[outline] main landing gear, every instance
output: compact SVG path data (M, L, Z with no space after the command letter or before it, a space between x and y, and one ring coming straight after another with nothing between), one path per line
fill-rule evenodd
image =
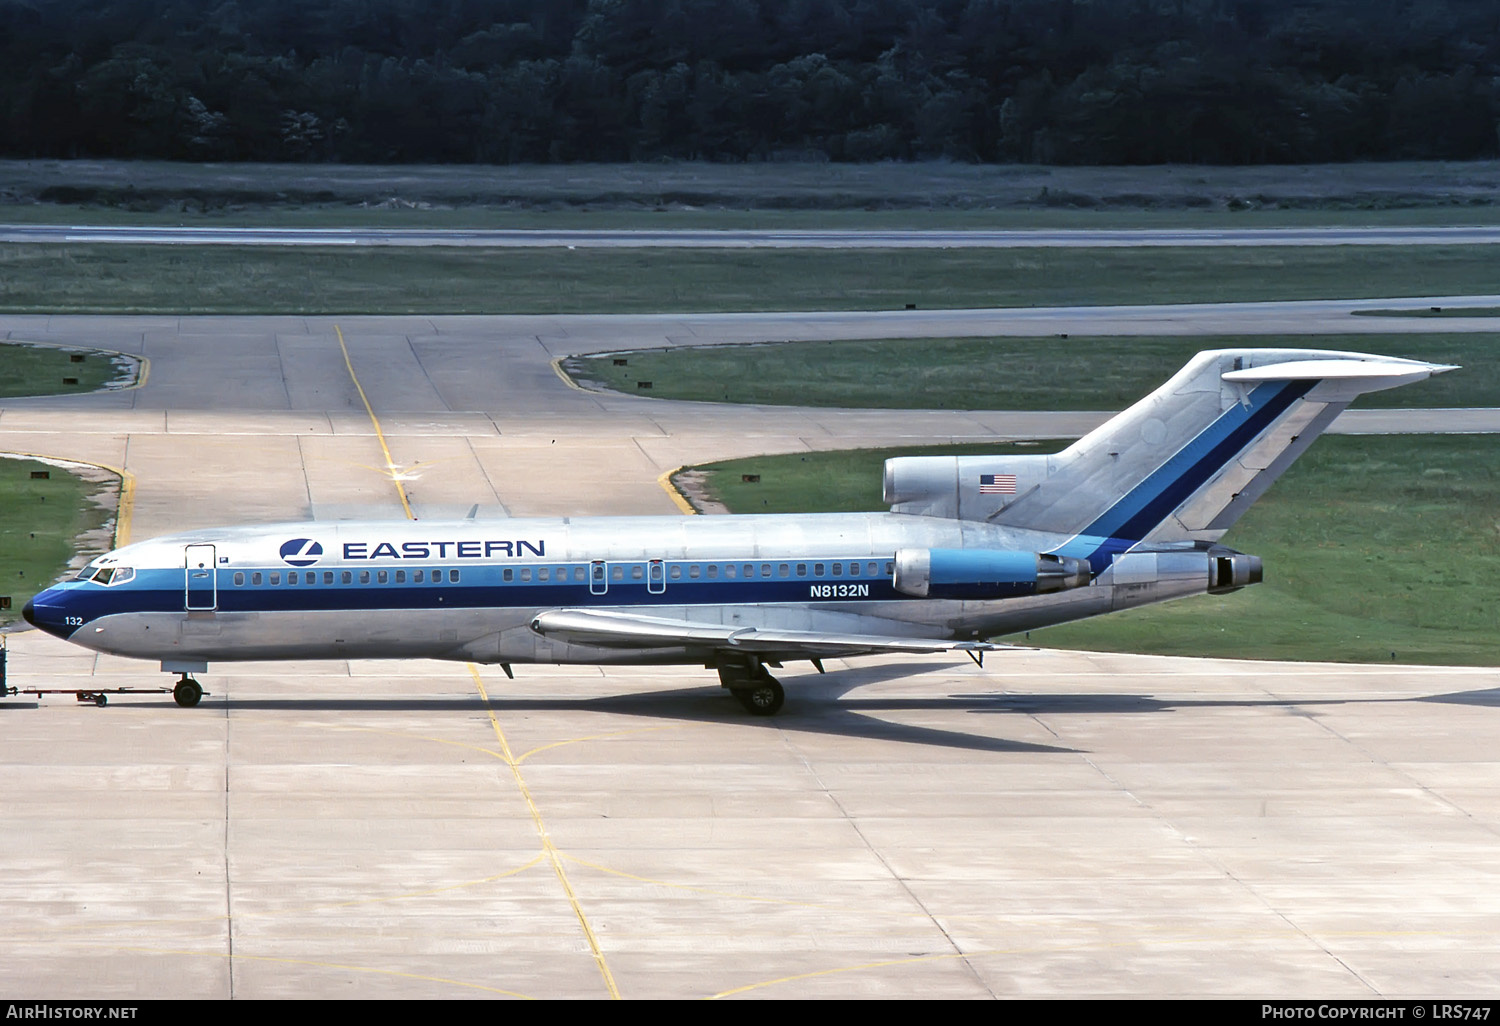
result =
M184 673L173 689L173 696L176 703L181 707L188 708L196 706L200 701L204 693L200 684L194 679Z
M783 708L786 693L779 681L769 673L759 660L753 660L747 663L735 664L721 663L716 666L723 687L728 688L749 714L760 716L773 716Z

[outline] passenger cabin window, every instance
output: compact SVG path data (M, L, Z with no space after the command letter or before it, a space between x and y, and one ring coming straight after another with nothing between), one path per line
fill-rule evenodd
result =
M281 576L280 572L271 572L269 576L269 584L279 586L281 582Z
M259 586L262 584L263 576L261 572L253 572L251 578L252 586Z
M706 569L708 579L717 579L718 575L718 566L715 564L709 564Z
M323 583L326 585L332 585L334 582L334 571L325 571L323 574Z
M511 568L504 568L502 576L504 582L509 583L514 580L514 570Z
M617 564L611 567L611 580L619 582L624 580L624 567Z
M524 582L530 582L532 574L531 568L527 567L522 569L520 573L520 579Z
M341 583L347 585L353 583L353 578L352 571L344 570L341 574Z
M674 580L680 580L682 576L682 567L678 565L673 565L670 567L669 574L670 578Z
M401 584L406 582L406 571L403 569L399 569L395 571L395 583Z
M416 569L413 574L413 583L425 583L425 571L422 569Z
M388 583L388 570L379 570L377 573L377 583L382 584Z
M449 579L450 583L459 583L460 579L460 571L457 569L453 569L449 571Z
M236 572L234 575L234 586L243 586L245 582L245 574L242 572Z
M694 564L689 567L689 579L699 579L701 572L701 566Z

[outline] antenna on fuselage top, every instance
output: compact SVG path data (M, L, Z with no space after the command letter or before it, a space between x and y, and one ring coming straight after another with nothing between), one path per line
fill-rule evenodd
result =
M476 519L478 509L480 504L476 503L470 509L464 519L472 521Z

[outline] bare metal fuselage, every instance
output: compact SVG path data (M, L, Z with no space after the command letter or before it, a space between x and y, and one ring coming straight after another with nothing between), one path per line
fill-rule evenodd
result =
M86 580L61 584L55 601L32 612L43 626L65 605L78 624L65 624L68 639L99 651L172 663L321 658L439 658L495 663L656 663L705 661L712 647L686 645L631 648L579 644L545 636L530 627L539 613L560 607L632 612L701 623L930 639L977 638L1020 631L1210 590L1214 560L1201 548L1129 554L1086 587L1048 594L991 599L911 598L892 589L890 562L901 549L1047 549L1066 539L966 522L887 513L792 516L633 518L276 525L172 536L112 552L114 564L134 568L132 580L117 586ZM213 554L213 585L194 600L188 562L193 551ZM292 539L317 542L318 556L280 553Z
M1218 544L1225 532L1358 394L1418 381L1451 367L1337 351L1246 349L1201 352L1156 391L1057 454L898 458L886 462L886 513L753 516L312 524L235 527L155 539L101 556L74 579L46 590L25 607L25 618L46 631L96 650L151 659L184 676L173 693L183 705L197 704L202 688L187 676L218 660L435 657L493 663L706 663L751 712L768 716L782 706L782 688L764 668L788 660L882 652L985 651L988 638L1199 593L1228 591L1261 580L1260 561Z

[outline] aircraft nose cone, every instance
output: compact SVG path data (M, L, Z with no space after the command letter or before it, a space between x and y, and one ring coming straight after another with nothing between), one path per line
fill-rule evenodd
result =
M66 640L77 630L76 624L69 624L69 616L54 589L48 589L24 605L22 614L28 623L47 633Z

